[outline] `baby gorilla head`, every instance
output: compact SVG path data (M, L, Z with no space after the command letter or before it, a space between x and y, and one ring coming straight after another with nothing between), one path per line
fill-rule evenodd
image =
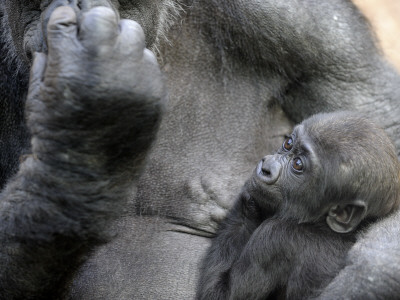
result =
M315 115L295 127L293 133L286 138L280 150L275 154L264 157L258 165L252 177L245 186L248 191L263 209L282 218L293 219L303 222L314 222L325 220L331 229L340 233L345 233L354 230L361 221L367 218L377 218L388 214L399 206L400 186L399 178L400 172L400 167L394 147L392 143L384 131L376 125L363 117L347 112L332 113Z

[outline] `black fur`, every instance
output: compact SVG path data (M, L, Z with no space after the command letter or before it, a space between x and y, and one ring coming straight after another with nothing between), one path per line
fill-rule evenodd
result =
M332 113L313 116L297 126L288 141L293 142L287 150L284 144L275 156L268 156L263 159L243 188L232 211L221 225L203 262L197 299L306 299L318 296L346 264L347 253L356 241L357 234L374 221L396 211L400 203L400 165L391 142L382 130L367 120L349 113ZM301 158L304 169L296 170L290 165ZM345 224L336 224L342 213L347 214ZM342 233L342 225L347 226Z
M219 224L224 218L255 162L263 153L274 149L294 123L315 113L346 109L353 109L379 119L396 144L400 146L399 114L400 78L378 50L364 18L350 1L344 0L248 0L163 0L129 1L94 0L1 0L0 8L0 184L3 188L0 203L0 298L143 299L192 299L195 295L199 262ZM386 222L378 223L352 249L345 267L323 293L326 299L399 295L400 268L391 262L399 251L397 218L393 218ZM57 6L68 6L76 15L76 22L68 16L66 22L49 23L63 34L49 35L47 25ZM155 137L160 114L163 82L169 87L168 107L153 149L148 148ZM145 41L146 47L155 51L166 76L162 78L154 60L149 65L140 60ZM129 22L131 37L120 40L123 19L135 20L143 27L145 38L136 25ZM80 27L87 13L98 16L86 30ZM30 75L31 92L28 96L29 71L35 61L37 70ZM112 10L96 12L98 4ZM97 40L104 34L112 34L103 40ZM33 60L34 52L42 53Z
M19 162L19 156L25 152L29 147L29 136L24 123L24 108L28 79L27 73L17 72L13 69L17 64L13 64L8 43L5 43L4 38L1 38L5 33L0 34L0 129L0 182L0 189L3 188L7 180L17 171ZM2 18L2 12L0 7L0 25Z

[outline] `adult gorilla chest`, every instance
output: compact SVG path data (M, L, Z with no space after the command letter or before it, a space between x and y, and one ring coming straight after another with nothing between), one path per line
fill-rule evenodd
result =
M262 77L251 69L244 68L228 74L221 73L218 60L214 58L213 49L189 28L179 28L179 36L170 31L172 44L162 50L163 60L169 94L168 107L161 124L157 140L149 156L145 170L138 184L137 193L133 198L128 209L128 216L119 222L116 240L100 249L85 267L84 277L93 279L93 268L98 273L92 283L96 292L101 285L104 294L111 298L123 291L133 298L193 299L197 280L199 263L209 244L209 237L213 235L220 221L224 218L243 182L251 172L255 163L262 153L276 149L285 133L289 132L291 124L277 105L268 106L274 86L278 80L264 81ZM77 280L77 299L87 293L87 281Z

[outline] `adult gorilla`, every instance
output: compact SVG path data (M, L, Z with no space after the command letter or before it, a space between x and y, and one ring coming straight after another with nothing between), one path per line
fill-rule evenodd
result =
M66 0L45 1L3 0L0 13L3 19L1 56L2 100L1 139L2 183L8 182L1 199L0 248L0 295L5 298L55 298L64 296L77 299L189 299L194 297L199 264L219 223L258 159L279 146L283 135L289 132L293 124L314 113L339 109L356 109L379 119L400 149L399 117L400 78L381 56L375 45L366 21L348 0L305 1L251 0L151 0L146 1ZM400 295L399 236L399 216L394 216L377 225L358 242L349 256L348 265L323 293L324 299L391 298ZM100 51L105 43L119 32L126 34L126 22L121 22L118 31L115 17L110 10L92 8L100 5L110 7L123 18L137 20L145 31L147 47L157 51L166 78L169 100L158 134L141 177L137 182L135 176L157 125L157 101L163 94L158 72L147 52L131 43L129 39L115 38L118 51ZM21 166L17 176L10 178L16 171L20 154L26 151L27 138L22 122L22 103L27 91L27 77L34 51L49 54L36 56L29 99L33 154ZM50 16L58 6L71 6L59 9L47 28L60 30L61 34L46 30ZM140 29L128 23L138 44L142 42ZM43 74L48 59L44 82L48 85L38 92L35 88ZM137 188L123 201L131 178ZM140 61L123 57L131 52L147 59ZM138 110L137 102L147 104L144 117ZM99 246L109 234L115 235L109 243ZM125 204L122 213L115 204ZM110 223L115 214L119 215L117 222ZM74 43L63 43L70 38Z

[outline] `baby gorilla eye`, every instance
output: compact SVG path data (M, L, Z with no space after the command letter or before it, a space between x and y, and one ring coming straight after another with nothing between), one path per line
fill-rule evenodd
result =
M287 137L282 146L282 147L284 151L290 151L292 149L293 145L293 141L292 137L288 137L288 139Z
M293 159L292 163L292 167L295 171L299 172L303 171L304 165L302 160L300 159L302 158L297 157Z

